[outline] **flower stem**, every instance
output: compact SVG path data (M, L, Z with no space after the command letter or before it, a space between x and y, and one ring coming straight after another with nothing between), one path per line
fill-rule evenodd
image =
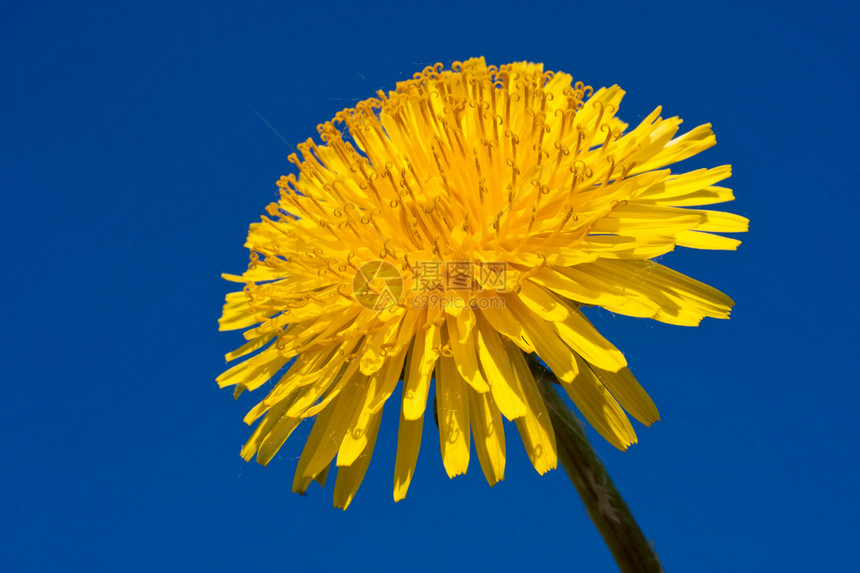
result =
M546 404L556 436L558 458L584 503L588 514L602 536L622 573L662 573L663 569L653 548L640 529L628 507L613 483L607 471L589 442L578 420L559 396L554 387L558 383L554 375L540 364L530 361L531 369Z

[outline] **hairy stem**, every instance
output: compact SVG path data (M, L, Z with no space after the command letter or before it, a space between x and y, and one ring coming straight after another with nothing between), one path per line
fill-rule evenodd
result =
M558 382L554 375L540 364L530 360L530 366L545 401L556 436L558 458L584 503L589 516L604 539L622 573L662 573L663 569L655 552L636 522L632 514L588 440L578 420L559 396L554 387Z

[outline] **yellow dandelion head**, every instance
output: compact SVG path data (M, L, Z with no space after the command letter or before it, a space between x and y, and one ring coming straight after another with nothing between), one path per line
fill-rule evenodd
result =
M693 326L705 317L728 318L733 301L719 291L649 260L679 247L734 250L740 241L711 233L746 231L747 219L727 213L690 208L733 199L731 190L715 185L730 176L730 165L675 174L667 167L716 144L709 124L676 137L681 119L663 118L659 107L632 130L616 116L624 92L616 86L594 90L564 73L545 72L541 64L515 63L496 68L480 58L454 63L449 71L438 64L318 126L321 144L309 139L290 158L299 172L279 179L280 198L249 231L250 266L242 276L224 275L245 287L227 296L220 329L246 329L247 344L226 356L229 361L247 357L218 378L219 385L253 391L280 374L267 396L244 419L256 427L241 456L267 464L303 419L314 419L295 474L293 490L303 493L313 479L323 482L333 461L337 467L335 505L347 507L366 472L386 402L402 380L394 498L403 499L414 471L432 378L443 465L451 477L467 471L472 435L481 467L491 486L504 478L506 448L502 417L515 421L532 463L540 474L556 466L555 436L531 371L537 357L548 366L579 410L606 439L623 450L637 439L624 410L646 425L658 419L656 407L626 367L624 356L596 331L580 309L595 304L616 313Z

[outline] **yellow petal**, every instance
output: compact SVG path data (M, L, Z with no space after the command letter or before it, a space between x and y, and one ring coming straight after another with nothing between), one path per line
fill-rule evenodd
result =
M318 388L328 388L323 392L313 392L319 397L319 401L312 406L306 408L306 396L296 402L287 413L304 410L300 415L303 417L310 417L317 414L329 406L330 402L339 395L339 393L349 386L354 386L354 380L362 380L367 378L359 372L359 360L353 360L346 363L345 368L335 377L331 378L328 383L322 380L315 385Z
M272 312L261 312L250 307L250 299L244 291L226 294L226 302L223 308L222 316L219 320L219 331L225 331L234 330L248 327L258 323L274 313Z
M265 466L269 462L283 445L288 438L301 422L303 418L291 418L283 415L277 422L262 441L257 454L257 462Z
M303 494L314 478L314 475L308 476L306 471L309 463L316 453L318 448L326 441L328 441L328 435L329 428L335 413L335 408L331 407L324 410L315 420L311 431L306 442L295 471L292 489L293 492ZM323 468L327 467L327 464L323 464ZM335 456L333 451L331 457Z
M330 406L331 401L338 396L341 391L352 378L357 368L350 370L348 366L346 372L341 369L342 364L334 371L341 370L340 374L328 376L328 368L316 383L301 386L296 391L296 399L288 410L287 415L306 418L314 416Z
M511 297L506 295L503 299L505 303L503 306L497 307L490 306L480 309L480 314L493 329L504 336L519 347L523 352L530 353L534 351L534 347L524 327L518 319L508 308Z
M576 352L591 363L611 371L616 371L626 366L626 360L621 352L602 336L578 310L573 310L567 320L554 324L561 339Z
M676 234L676 245L683 247L707 250L736 250L742 241L736 239L695 231L687 231Z
M400 380L404 362L407 352L404 349L395 355L389 354L383 367L377 374L381 383L380 390L370 407L375 410L381 407L394 391L399 380Z
M419 451L424 421L423 416L415 420L406 419L401 408L394 477L394 497L395 503L405 498L414 473Z
M419 329L409 354L407 375L404 381L403 410L407 419L414 420L421 418L425 410L433 368L438 357L438 352L440 347L441 335L439 327L429 321L423 329Z
M731 165L725 165L710 169L699 169L683 174L670 176L664 180L649 187L637 195L636 200L666 205L679 206L693 206L724 202L732 200L733 196L730 189L719 187L713 187L714 184L731 176Z
M630 295L648 298L660 306L660 312L653 318L670 323L676 317L678 324L695 325L704 317L727 318L734 303L732 299L716 289L652 261L620 261L597 261L586 266L582 270L606 282L621 284Z
M567 380L572 380L576 372L576 368L572 351L559 336L555 324L543 320L536 316L517 300L508 300L510 309L524 326L529 336L533 341L536 352L550 367L557 377Z
M241 450L241 457L248 461L257 453L264 440L266 440L271 432L280 421L285 418L284 413L292 401L288 399L275 405L258 425L250 437ZM258 457L258 462L262 462Z
M257 266L256 268L247 270L243 275L239 276L226 273L222 273L221 277L228 281L241 283L269 281L275 279L286 278L283 272L263 266Z
M471 308L465 307L460 313L456 315L457 331L459 334L459 342L462 344L466 344L471 338L472 332L476 322L476 317Z
M569 314L569 308L548 291L529 280L525 280L520 285L521 288L518 294L521 301L531 310L540 317L545 320L554 322L555 321L565 320Z
M450 478L466 473L468 467L470 450L469 404L466 393L467 388L456 370L453 359L445 356L441 356L437 365L436 386L437 410L441 452L444 466Z
M320 486L324 487L326 482L327 476L331 467L329 463L326 468L319 473L315 476L314 476L313 480L320 484Z
M536 384L523 354L516 348L508 347L508 355L517 375L517 383L524 396L527 409L525 416L516 420L517 425L530 459L539 475L557 467L557 453L555 435L545 404L538 391Z
M702 216L702 221L696 228L697 230L711 232L748 232L749 220L742 216L731 213L717 211L703 210L694 210Z
M606 293L600 305L612 311L635 316L643 316L674 324L694 326L699 323L703 315L696 311L689 305L684 305L673 292L647 286L650 280L647 265L655 264L647 260L643 265L631 265L630 261L615 260L611 261L597 261L571 269L563 269L563 274L575 282L586 284L589 288L601 289ZM633 310L628 310L627 304L620 304L625 300L630 301Z
M602 306L610 311L637 317L652 318L659 310L660 306L642 297L637 298L625 295L618 285L607 285L589 274L574 267L570 269L560 268L553 269L545 268L537 272L531 279L545 286L563 297L585 304Z
M371 459L377 437L382 415L381 408L370 420L367 431L367 444L362 454L355 462L348 466L339 468L334 491L334 506L346 510L351 502L365 475Z
M591 229L591 233L610 233L622 235L650 234L669 235L695 228L704 220L700 214L692 210L643 204L634 201L626 205L616 208L611 214L598 220Z
M367 379L367 384L356 399L358 403L348 424L338 451L336 465L340 467L349 466L355 462L368 445L370 429L372 423L378 410L374 410L370 405L377 399L377 394L380 389L380 379L376 376L372 376Z
M660 419L658 411L653 401L638 382L628 368L624 368L616 372L612 372L588 365L623 408L639 421L647 426Z
M366 383L366 377L359 375L354 383L346 385L342 392L323 412L333 410L333 414L330 419L324 434L304 468L303 473L305 477L313 477L323 470L332 460L338 452L346 432L347 428L356 408L357 408ZM311 443L310 436L307 443Z
M662 150L653 155L646 161L640 163L632 170L634 174L662 167L686 159L717 144L710 124L704 124L677 138L666 143Z
M637 441L635 433L627 417L615 399L583 361L577 356L578 373L572 382L560 381L563 387L571 399L592 426L608 441L616 447L623 450Z
M280 403L289 396L293 398L290 406L300 399L309 406L315 398L307 398L307 393L312 393L316 396L326 389L340 369L343 363L343 357L337 353L337 348L329 348L313 352L309 352L298 357L265 398L247 414L244 420L246 424L251 424L256 418L275 404ZM305 412L300 406L288 412L290 416L299 417Z
M282 367L289 361L289 357L281 356L277 348L273 345L257 355L232 367L216 378L220 388L240 383L243 383L248 389L252 390L267 382Z
M471 423L473 432L476 452L486 479L491 486L504 479L504 475L506 456L506 446L501 413L493 400L491 393L481 393L469 388L468 392Z
M446 323L449 343L456 365L456 369L466 382L478 392L485 392L489 390L489 386L481 374L478 364L476 349L476 343L471 329L465 337L460 335L457 318L448 315Z
M266 335L252 340L236 350L225 355L225 361L231 361L251 353L261 348L274 338L275 333L270 333Z
M596 254L601 258L639 259L659 257L675 249L675 237L667 231L663 234L661 229L659 234L638 234L634 231L631 236L615 235L592 235L585 239L578 242L577 248L584 252ZM629 228L625 228L618 233L626 232Z
M402 317L398 317L388 322L383 329L376 333L366 346L360 359L360 369L363 375L371 375L378 371L384 364L397 337L401 330Z
M499 336L482 317L479 316L477 333L478 355L482 371L497 405L506 418L512 420L525 415L526 409L522 399L519 395L519 390L515 381L515 376L507 359L506 353Z

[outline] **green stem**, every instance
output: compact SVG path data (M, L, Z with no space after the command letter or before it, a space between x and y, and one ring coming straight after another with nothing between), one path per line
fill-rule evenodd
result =
M559 396L554 387L558 382L554 375L541 365L530 361L531 368L547 407L556 438L559 460L584 503L588 514L602 536L622 573L662 573L663 569L654 550L642 532L625 502L613 483L605 467L600 461L580 425L579 421Z

